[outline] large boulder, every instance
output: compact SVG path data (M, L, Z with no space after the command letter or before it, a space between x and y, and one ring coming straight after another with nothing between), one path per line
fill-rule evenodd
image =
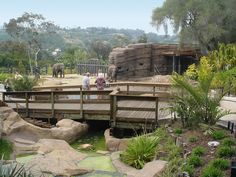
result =
M125 150L127 147L129 139L128 138L124 138L122 139L116 138L110 135L110 129L107 129L104 134L105 138L105 141L107 149L112 152Z
M32 146L28 146L28 145L24 140L27 140L31 142L36 142L40 139L59 139L67 141L69 143L73 142L87 132L88 126L85 124L80 123L72 120L66 119L64 119L58 122L55 128L41 128L27 122L20 117L18 113L17 113L12 109L8 107L0 107L0 112L3 122L2 121L2 126L3 134L5 134L9 139L11 141L14 143L16 150L19 154L24 153L27 151L31 154L31 151L35 151L37 148L31 143ZM19 141L19 139L20 139L24 141ZM23 149L25 148L26 150Z
M68 176L81 175L86 173L91 172L91 169L79 168L77 164L82 160L86 158L87 157L85 154L78 152L69 146L69 144L63 140L43 139L41 139L36 143L38 147L38 155L31 160L27 163L26 162L25 167L30 169L34 176L52 176L50 175L57 176Z

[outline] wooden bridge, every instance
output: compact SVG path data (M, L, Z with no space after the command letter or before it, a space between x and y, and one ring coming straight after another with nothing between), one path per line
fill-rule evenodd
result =
M116 83L112 85L120 88L118 89L109 89L102 91L93 90L87 91L82 90L81 86L66 86L34 88L38 90L41 89L41 91L21 92L7 92L3 93L3 101L18 112L22 117L29 118L39 118L44 119L49 122L53 119L59 120L65 118L77 119L82 121L93 120L104 120L110 122L111 127L124 128L133 128L137 129L144 128L151 129L157 127L161 120L166 120L170 114L165 108L168 106L169 94L167 90L170 85L168 84L135 83ZM72 89L74 90L67 90Z

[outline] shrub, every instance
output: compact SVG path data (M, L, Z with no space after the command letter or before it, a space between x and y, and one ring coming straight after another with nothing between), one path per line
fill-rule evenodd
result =
M228 160L219 158L217 159L216 159L212 161L211 161L210 165L211 165L216 168L222 170L227 170L229 168L230 164Z
M10 159L10 156L13 150L12 147L11 143L6 140L2 139L0 139L0 158L3 157L3 159L7 160Z
M127 148L121 155L121 160L125 163L138 169L142 169L145 164L146 163L151 161L155 157L156 147L158 143L158 138L154 137L149 137L146 135L142 135L144 136L139 136L131 140L127 147Z
M200 157L195 155L191 155L188 160L188 164L191 165L195 166L193 167L197 167L201 166L203 162L201 158Z
M217 151L217 156L220 157L232 157L235 153L235 149L231 147L223 146L222 146L218 148Z
M3 163L5 162L1 160L0 163L0 176L3 177L33 177L33 176L30 171L25 169L24 166L16 163L6 164Z
M23 76L23 77L19 79L15 79L11 81L11 87L12 87L14 91L32 91L33 87L37 84L37 79L31 78L27 76Z
M213 131L212 134L212 138L215 140L220 140L224 138L225 138L225 134L223 130L215 130L217 131Z
M198 156L202 156L206 151L206 149L205 148L201 146L198 146L192 149L192 154Z
M175 134L179 135L183 133L183 130L178 128L177 127L174 131Z
M216 168L212 166L209 166L205 168L202 173L200 177L224 177L223 172L219 169Z
M0 83L4 83L4 85L6 80L11 78L12 76L12 74L0 73Z
M192 176L194 175L194 166L192 165L187 164L183 166L182 170L186 172L188 172L189 175Z
M189 139L189 142L193 142L191 143L196 142L198 141L198 137L194 136L190 136L192 137L189 137L188 141Z
M235 139L231 138L225 138L222 143L224 146L234 146L236 144Z

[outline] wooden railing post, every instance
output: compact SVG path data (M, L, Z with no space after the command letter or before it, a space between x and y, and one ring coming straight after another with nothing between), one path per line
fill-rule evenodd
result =
M129 87L129 84L127 84L127 94L129 94L129 89L130 91Z
M158 111L159 107L158 104L159 100L157 96L155 100L155 106L156 104L155 109L155 126L159 125L158 124Z
M25 92L26 106L26 116L28 119L29 115L29 101L28 92Z
M5 92L2 92L2 101L5 102Z
M80 115L83 120L83 91L81 86L80 88Z
M155 96L155 86L153 86L153 96Z
M53 91L51 91L51 112L52 116L50 117L54 118L55 116L55 96Z
M115 95L113 96L113 100L112 107L113 105L112 110L113 126L114 125L115 126L116 125L116 121L117 107L117 96Z

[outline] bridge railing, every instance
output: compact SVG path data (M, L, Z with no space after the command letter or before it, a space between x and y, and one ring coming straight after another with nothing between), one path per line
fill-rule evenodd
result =
M87 104L110 104L110 100L109 95L112 91L113 90L95 91L97 90L87 91L80 90L78 91L31 91L9 92L4 92L3 95L3 101L6 103L15 104L15 107L17 111L20 109L24 109L25 111L26 117L30 117L30 110L34 108L30 108L30 104L38 104L45 103L50 105L45 109L51 110L51 117L55 119L55 105L58 104L77 104L79 105L78 109L75 110L79 110L81 116L83 119L84 111L84 105Z

